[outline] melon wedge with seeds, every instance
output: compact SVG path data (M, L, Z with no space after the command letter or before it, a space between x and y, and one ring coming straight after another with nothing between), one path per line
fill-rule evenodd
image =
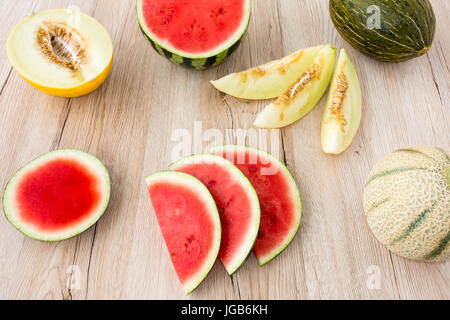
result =
M280 254L291 242L299 228L301 219L302 207L300 194L296 183L286 166L273 156L263 151L245 146L228 145L230 146L221 146L212 148L211 152L227 159L236 165L250 181L257 193L260 205L261 213L261 219L259 231L253 250L259 265L264 265Z
M265 107L258 115L253 124L255 127L264 128L282 128L302 118L315 107L323 95L330 81L332 74L335 61L336 48L328 45L319 51L315 59L306 69L297 74L297 78L285 88L284 92L278 97L276 101Z
M152 174L145 179L155 213L175 270L186 294L190 293L197 288L207 275L216 261L221 241L221 226L218 211L213 198L204 184L194 177L184 173L172 171L163 171Z
M353 140L359 127L361 119L361 109L362 101L360 85L356 71L345 50L341 49L334 74L332 79L327 101L324 110L321 131L321 143L323 151L330 154L339 154L345 151L349 146Z
M111 68L113 57L113 46L108 32L97 20L83 13L68 9L53 9L33 13L18 23L9 34L6 45L8 58L16 71L33 86L46 93L57 96L74 97L89 93L99 87L105 80Z
M207 187L214 199L220 215L222 230L222 236L221 247L218 257L230 275L234 273L243 263L252 249L258 233L260 222L260 209L257 195L252 185L242 172L231 162L219 156L207 154L199 154L182 159L170 165L170 169L175 171L187 173L197 178Z
M299 74L306 70L314 60L319 52L324 47L324 45L299 50L283 58L276 60L267 63L241 72L233 73L210 83L218 90L229 95L239 98L248 99L269 99L274 98L282 94L291 83L295 81Z
M8 183L3 194L3 208L6 217L11 224L28 237L44 241L57 241L66 239L77 235L95 224L105 211L109 202L110 194L110 180L108 172L104 165L92 155L76 150L57 150L41 156L33 160L17 171Z

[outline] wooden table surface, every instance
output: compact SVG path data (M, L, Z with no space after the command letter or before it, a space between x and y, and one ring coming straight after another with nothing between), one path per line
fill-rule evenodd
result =
M203 72L191 71L175 65L157 55L141 34L135 16L135 1L112 0L1 0L0 5L0 137L0 188L4 188L11 175L25 163L39 155L58 148L73 148L92 153L101 159L109 169L113 183L110 207L96 225L77 237L56 243L46 243L27 238L11 226L4 217L0 217L0 299L111 299L115 298L194 299L450 299L450 264L427 264L410 261L392 254L377 241L366 224L362 204L364 185L370 169L380 158L399 147L422 144L450 147L449 79L450 37L448 32L449 0L432 0L437 19L437 31L432 48L426 55L408 62L393 64L377 62L359 53L342 39L331 22L327 8L328 0L254 0L250 27L241 45L228 61L215 68ZM224 143L242 143L242 130L252 129L252 121L268 101L245 101L222 95L209 84L209 80L284 56L298 49L328 42L347 50L357 69L363 93L363 118L358 134L349 149L339 157L323 154L320 145L320 123L325 99L304 119L282 130L259 130L260 138L245 140L256 146L265 146L287 164L299 185L303 201L302 226L290 246L276 259L260 268L252 255L236 274L230 278L218 262L203 284L190 296L185 297L169 259L143 180L146 175L166 168L176 155L177 134L189 133L193 143L190 152L200 152L209 145L206 135L212 132L223 134ZM6 56L5 43L8 32L19 20L34 11L73 5L104 23L114 43L115 57L110 77L97 91L79 98L60 98L47 95L31 87L12 68Z

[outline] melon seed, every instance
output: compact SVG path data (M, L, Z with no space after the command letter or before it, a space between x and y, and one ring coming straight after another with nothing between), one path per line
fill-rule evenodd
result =
M43 52L51 61L74 71L79 71L82 64L86 62L87 58L87 44L78 32L64 23L45 22L39 29L37 33L37 41Z
M335 90L333 91L332 102L331 106L329 108L330 112L330 116L328 118L325 123L329 123L331 120L335 120L339 122L340 126L342 132L345 132L345 125L348 123L342 111L343 102L345 97L345 94L348 88L348 82L344 72L343 68L345 64L341 66L341 71L337 78L337 84Z

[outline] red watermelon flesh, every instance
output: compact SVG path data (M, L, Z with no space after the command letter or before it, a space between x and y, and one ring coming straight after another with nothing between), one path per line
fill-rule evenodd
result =
M96 208L101 200L100 183L99 178L86 167L78 162L71 159L55 159L44 164L23 176L17 187L16 196L16 200L19 210L20 217L26 223L32 224L38 229L44 231L52 231L60 229L65 229L82 221L92 214L92 210Z
M195 178L179 172L159 172L146 178L147 186L155 213L172 262L179 279L188 294L200 284L214 264L220 245L220 223L217 210L214 201L206 188Z
M212 155L196 155L179 160L170 166L170 169L189 174L197 178L206 186L213 197L219 212L222 229L222 234L221 247L218 256L229 274L233 273L242 265L252 248L258 232L260 216L260 210L257 196L253 188L247 178L230 162L220 157Z
M261 219L259 231L253 250L258 261L261 265L267 263L281 252L289 244L299 228L301 216L301 202L297 185L286 167L274 157L262 151L242 146L225 146L213 148L213 153L224 157L234 163L244 174L250 181L256 191L260 203L261 213Z
M36 158L17 171L8 183L3 195L3 206L6 217L18 230L28 236L39 240L50 241L56 241L66 239L82 232L91 226L102 216L108 204L110 195L110 181L108 171L100 161L92 155L76 150L56 150Z
M174 48L181 51L193 54L207 52L221 45L229 39L237 32L241 25L245 15L246 9L246 0L142 0L142 10L144 19L147 26L150 30L158 39L166 41Z

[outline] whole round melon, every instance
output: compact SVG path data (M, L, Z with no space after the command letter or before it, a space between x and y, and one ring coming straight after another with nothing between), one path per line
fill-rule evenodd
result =
M176 64L195 69L200 70L217 65L225 60L239 45L247 29L250 17L250 0L137 0L137 14L138 22L142 32L153 48L162 56Z
M56 150L41 156L31 161L15 173L8 183L3 194L3 210L8 221L22 233L32 238L45 241L56 241L66 239L79 234L95 224L105 211L109 202L110 194L110 180L108 172L104 165L94 156L78 150Z
M370 0L330 0L329 5L330 16L337 30L344 39L361 52L375 59L388 62L396 62L408 60L425 54L431 48L435 32L436 20L431 3L427 0L380 0L376 1Z
M370 174L364 191L364 209L368 224L377 239L394 253L409 259L430 262L442 262L450 257L450 152L442 148L427 146L416 146L399 149L388 155L375 165Z

